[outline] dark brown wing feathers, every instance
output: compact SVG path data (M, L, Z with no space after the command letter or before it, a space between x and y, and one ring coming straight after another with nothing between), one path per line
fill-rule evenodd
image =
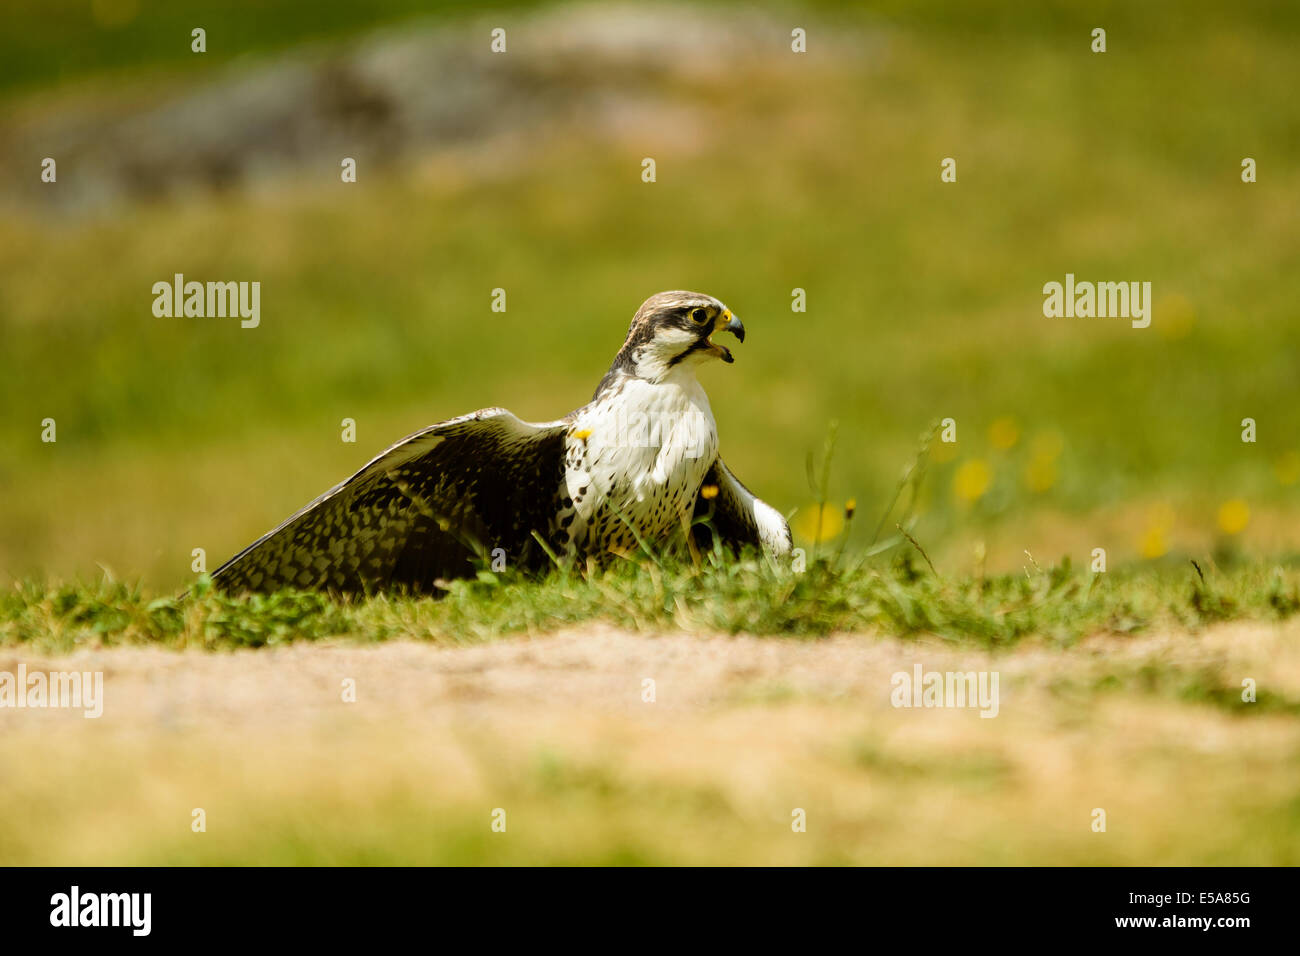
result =
M543 557L531 534L535 530L549 539L557 511L563 464L564 422L530 425L499 409L488 409L422 430L390 448L351 478L329 491L217 570L213 581L224 590L269 591L291 586L355 594L393 589L428 594L437 580L472 574L474 560L501 548L509 567L534 567Z

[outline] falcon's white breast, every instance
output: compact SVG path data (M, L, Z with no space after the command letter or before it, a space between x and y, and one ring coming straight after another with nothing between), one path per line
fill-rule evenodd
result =
M653 384L631 377L619 381L577 413L566 436L565 496L574 513L567 544L569 554L635 550L638 536L647 541L658 540L689 523L702 484L718 453L717 429L706 393L690 370L682 369Z

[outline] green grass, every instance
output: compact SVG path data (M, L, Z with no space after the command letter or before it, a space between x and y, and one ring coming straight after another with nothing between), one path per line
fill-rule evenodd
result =
M1300 568L1241 563L1209 573L1203 582L1191 567L1168 567L1095 574L1072 569L1068 563L1018 574L938 579L906 552L888 566L873 568L819 562L802 574L780 569L765 559L719 560L709 554L699 565L629 560L611 569L566 575L556 572L541 581L483 571L476 580L455 582L439 600L379 596L355 602L340 602L310 591L234 597L215 592L204 578L189 598L155 597L119 581L87 586L24 584L0 597L0 644L48 654L88 647L141 645L214 650L270 646L340 637L363 642L410 639L460 646L519 633L538 634L594 620L648 633L670 630L814 637L840 632L874 631L901 635L936 634L960 646L1003 649L1032 634L1064 646L1093 633L1131 634L1162 627L1193 629L1232 619L1284 620L1300 610Z

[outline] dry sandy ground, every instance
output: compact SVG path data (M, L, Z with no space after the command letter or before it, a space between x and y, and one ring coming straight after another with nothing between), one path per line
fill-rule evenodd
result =
M0 652L0 669L103 671L104 716L85 720L79 711L0 710L0 863L229 862L858 862L863 863L1300 862L1300 720L1279 709L1234 709L1178 696L1187 674L1215 674L1232 687L1253 678L1263 693L1300 700L1300 624L1228 624L1204 633L1096 639L1066 651L1033 643L997 656L930 641L847 634L823 640L629 634L601 626L462 649L402 641L366 647L346 642L216 654L119 648L45 660ZM997 671L999 714L981 719L978 710L892 707L891 675L924 671ZM1108 690L1097 681L1142 670L1166 676L1159 691L1124 682ZM207 829L195 833L191 820L201 807ZM1106 812L1106 832L1092 828L1099 809Z

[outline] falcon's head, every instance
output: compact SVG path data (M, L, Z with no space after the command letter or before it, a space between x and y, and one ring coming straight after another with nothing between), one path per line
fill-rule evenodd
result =
M745 334L744 326L720 300L704 294L685 291L667 291L652 296L643 303L634 316L626 340L613 365L647 381L659 382L681 366L693 367L713 358L730 363L735 360L728 348L711 340L716 332L728 331L743 342Z

